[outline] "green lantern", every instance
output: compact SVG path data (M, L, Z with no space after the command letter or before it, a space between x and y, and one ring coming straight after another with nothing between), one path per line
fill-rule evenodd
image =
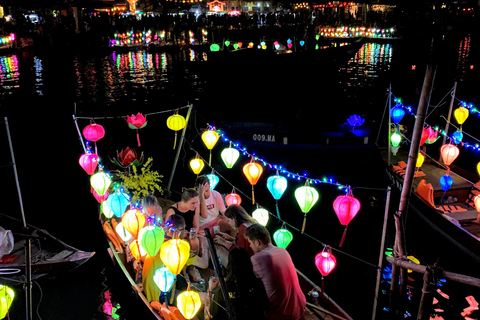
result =
M150 256L156 256L159 251L164 241L165 232L162 228L155 226L149 226L142 228L139 232L138 238L140 244L146 251Z
M210 51L214 52L218 52L220 50L220 46L217 44L214 44L210 45Z
M398 147L401 141L401 136L399 135L401 134L395 133L391 135L391 143L393 147Z
M228 40L227 39L224 43L227 48L230 44L230 41Z
M90 179L90 183L92 188L96 191L98 195L103 196L108 189L111 183L111 181L110 177L106 174L102 172L98 172L98 173L93 174Z
M15 295L13 290L7 286L3 285L0 284L0 319L2 319L6 317L8 313L8 311L11 305Z
M239 157L239 152L237 149L233 148L231 146L228 148L226 148L222 151L221 156L227 168L231 169Z
M293 239L293 236L291 232L283 228L280 229L279 229L273 234L273 238L277 246L285 249Z
M295 197L299 206L301 210L304 214L304 219L302 227L302 233L304 232L306 221L306 216L315 203L319 200L320 197L318 191L312 187L309 186L307 181L305 186L300 187L295 190Z

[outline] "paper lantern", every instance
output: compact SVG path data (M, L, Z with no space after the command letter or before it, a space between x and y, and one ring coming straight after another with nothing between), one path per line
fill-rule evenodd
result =
M186 319L192 319L196 314L200 308L202 304L200 295L196 292L190 290L190 285L189 283L187 291L182 292L177 298L177 307L185 318Z
M401 135L397 133L393 133L391 136L390 141L391 139L391 143L393 147L398 147L401 141Z
M266 210L262 208L257 208L252 214L252 218L254 219L260 224L264 226L268 223L269 217L269 212Z
M5 285L1 284L0 285L0 319L4 319L7 315L10 307L12 303L15 296L15 294L13 290L9 287Z
M207 174L206 177L207 177L209 181L210 189L213 190L215 188L219 181L219 177L216 175L212 173L213 174Z
M458 147L452 144L446 144L441 146L441 156L443 161L446 166L450 166L453 161L457 158L459 154L459 150ZM447 174L449 170L450 169L448 169Z
M145 257L146 257L147 253L146 251L141 245L137 239L134 239L129 245L130 252L131 252L133 256L136 260L140 260Z
M279 229L273 234L273 238L277 246L285 249L293 239L293 236L291 232L287 230L282 228L283 229Z
M101 204L101 211L104 215L105 217L109 219L113 217L114 215L113 211L110 208L107 204L106 201L103 201Z
M315 264L317 268L322 275L322 276L326 276L330 274L332 272L336 265L336 259L331 252L331 248L327 245L322 252L317 254L315 258Z
M431 128L432 127L427 127L429 128L427 129L429 133L428 139L424 142L427 144L432 144L436 142L440 137L438 134L438 131Z
M209 129L203 132L201 136L202 140L207 148L208 150L209 148L210 152L209 165L211 165L211 151L216 144L219 139L219 135L216 131Z
M175 137L173 149L175 149L176 145L177 136L177 132L182 129L186 126L186 120L183 116L178 114L178 109L175 114L167 118L167 127L171 130L175 131Z
M191 160L190 163L190 167L194 173L198 175L203 169L205 164L203 160L197 156L197 157Z
M118 235L124 242L128 242L131 238L132 240L132 235L124 228L122 222L120 222L116 225L115 230L115 231Z
M88 152L83 154L82 154L79 159L79 163L81 167L85 170L88 175L92 175L95 171L98 165L98 156L95 154Z
M469 115L469 111L467 108L463 107L458 107L454 112L454 116L458 124L462 125L468 117Z
M462 131L458 130L452 134L451 139L454 144L459 144L463 139L463 135Z
M147 122L146 117L141 114L142 113L137 113L137 115L135 115L127 116L126 120L129 128L132 129L136 130L137 136L137 141L139 148L141 145L139 137L138 129L144 128L147 124Z
M139 231L144 227L146 220L145 216L142 213L139 209L135 208L129 210L124 213L122 218L121 221L124 227L134 238L138 238Z
M231 147L224 149L221 153L221 157L224 162L226 167L230 169L231 169L239 157L239 152L237 149Z
M295 197L298 204L301 210L304 214L304 219L302 227L302 233L304 232L306 221L306 216L315 203L319 200L320 196L316 189L312 187L308 186L308 181L305 186L300 187L295 190Z
M475 209L478 210L476 211L480 213L480 195L479 197L478 195L474 197L474 201Z
M100 125L95 123L92 123L88 125L83 129L83 135L85 138L87 140L95 142L99 140L104 137L105 133L104 127Z
M420 152L419 152L417 157L416 164L416 168L420 168L423 164L425 159L424 155Z
M351 190L349 189L349 195L338 196L333 203L333 207L336 214L341 224L345 226L344 232L339 246L342 247L346 235L347 227L349 223L357 214L361 207L359 200L355 198L351 195Z
M111 181L110 177L106 174L102 172L97 172L90 177L90 182L91 186L97 193L97 194L101 196L105 194L105 193L108 189L111 183Z
M228 206L232 204L240 205L242 201L241 197L237 194L234 192L233 192L225 196L225 201L227 205Z
M480 162L478 163L476 169L477 167L477 172L480 176Z
M402 107L398 105L397 105L393 107L390 112L391 117L394 123L398 124L403 118L405 114L405 109Z
M175 280L175 275L171 273L169 269L166 267L162 267L158 269L157 269L154 274L153 279L155 283L159 288L162 292L169 292Z
M449 189L453 183L453 181L452 177L448 175L445 175L440 178L440 183L442 190L446 191L449 190Z
M275 200L279 200L281 198L285 191L287 187L288 183L286 178L277 174L278 175L270 176L267 180L267 188L270 192Z
M188 241L181 239L171 239L164 242L160 249L160 257L165 266L169 269L172 274L177 275L181 272L186 263L189 258L190 254L190 245Z
M425 127L422 129L422 133L420 141L420 146L423 146L424 144L428 139L430 135L429 127Z
M165 233L163 229L159 227L155 226L147 226L142 228L139 232L138 239L140 244L151 257L156 256L159 251L164 241Z
M254 162L252 157L251 163L246 164L243 168L243 172L244 174L247 178L252 186L252 201L253 205L255 203L254 194L254 186L258 181L263 172L263 167L258 163Z
M130 204L130 200L129 196L120 190L117 190L116 192L112 194L107 198L106 202L108 206L115 215L116 217L121 218L124 214L127 209L129 204Z
M109 192L107 188L106 192L103 194L105 195L100 196L95 190L95 189L92 188L92 193L99 204L105 201L109 196Z

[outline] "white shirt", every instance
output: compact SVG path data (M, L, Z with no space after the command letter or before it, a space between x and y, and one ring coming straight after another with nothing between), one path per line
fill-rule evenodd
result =
M226 210L224 201L221 195L218 191L212 190L210 190L210 197L207 199L205 199L205 203L207 208L207 214L208 212L207 218L202 218L204 217L200 216L199 223L200 226L212 221L216 218L217 218L220 213L225 211Z

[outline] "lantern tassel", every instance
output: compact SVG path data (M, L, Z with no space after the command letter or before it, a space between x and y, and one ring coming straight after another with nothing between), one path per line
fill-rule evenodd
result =
M172 286L171 290L170 305L173 305L174 300L175 292L177 277L176 276ZM168 304L168 299L166 299L165 300Z
M306 215L305 213L304 218L302 226L302 230L301 232L303 235L305 227L306 223Z
M176 147L177 136L177 132L175 132L175 136L173 149L177 148Z
M255 204L254 192L254 188L252 185L252 204Z
M339 247L343 247L342 246L346 237L347 227L348 226L346 226L343 233L340 244L339 243Z
M211 166L211 160L212 154L211 156L211 151L210 149L209 162L209 166Z
M278 201L276 201L276 206L277 216L280 221L281 221L279 210L278 205Z
M137 137L138 147L142 146L141 145L138 131L137 129Z
M450 169L450 168L448 165L447 168L446 175L449 175Z

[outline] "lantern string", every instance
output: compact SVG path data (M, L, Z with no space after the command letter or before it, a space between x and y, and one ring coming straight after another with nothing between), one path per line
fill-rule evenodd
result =
M124 118L128 118L128 114L127 116L102 116L80 117L76 117L76 119L97 120L115 119ZM189 105L183 107L167 110L148 113L143 114L146 116L151 115L155 115L159 114L175 112L177 109L177 113L179 109L189 108Z

